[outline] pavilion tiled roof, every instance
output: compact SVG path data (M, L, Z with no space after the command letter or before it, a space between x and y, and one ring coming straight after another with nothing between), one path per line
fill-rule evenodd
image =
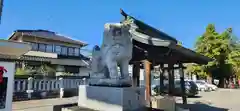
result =
M131 21L131 28L130 32L132 35L134 41L133 42L135 51L133 55L133 59L135 59L131 61L139 61L147 58L150 60L154 60L155 62L162 63L170 63L168 62L175 63L191 63L206 64L210 61L212 60L212 59L197 53L189 49L182 46L178 45L178 41L173 37L139 20L129 15L122 10L121 9L121 14L125 17L124 21ZM145 54L146 51L148 55L143 55Z

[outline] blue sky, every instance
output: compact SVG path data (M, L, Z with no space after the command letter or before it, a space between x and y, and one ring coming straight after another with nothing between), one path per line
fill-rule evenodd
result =
M183 43L183 45L189 48L192 48L197 37L203 33L208 23L214 23L218 31L222 31L228 27L232 27L235 35L240 35L240 17L239 13L240 9L239 5L240 1L234 0L168 0L5 0L2 19L0 26L0 37L6 39L15 29L45 29L57 32L61 34L69 36L76 39L84 41L90 44L89 48L96 44L101 44L103 27L104 23L109 22L119 22L122 18L119 12L119 8L123 8L126 12L135 17L174 37Z

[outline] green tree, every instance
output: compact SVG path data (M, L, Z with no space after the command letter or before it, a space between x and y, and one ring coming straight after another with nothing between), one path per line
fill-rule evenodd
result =
M28 66L24 68L16 68L15 76L16 75L31 75L35 73L35 69L34 71L33 68Z
M231 50L232 50L228 57L228 58L227 62L232 65L233 71L232 71L236 76L240 77L240 44L237 38L235 37L234 37L231 42Z
M192 74L197 75L198 80L199 79L203 79L207 78L207 74L204 70L202 66L199 65L194 63L189 63L191 64L187 64L186 67L187 67L186 70L185 70L188 75L192 76Z
M213 60L206 65L198 66L200 65L189 66L189 71L196 72L201 74L206 74L210 77L219 79L220 81L220 87L224 87L224 80L227 79L233 74L240 71L240 69L236 66L240 66L239 62L240 62L238 58L240 54L238 49L240 49L239 44L235 39L237 38L233 36L232 32L232 28L229 28L222 33L218 33L215 28L214 24L209 24L206 29L205 33L197 39L197 41L195 44L195 51L208 57L212 58Z
M16 75L29 75L29 73L27 72L28 71L22 68L17 68L15 74Z

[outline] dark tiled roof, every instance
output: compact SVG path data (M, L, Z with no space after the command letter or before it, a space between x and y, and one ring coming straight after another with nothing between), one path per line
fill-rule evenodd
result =
M53 32L46 30L16 30L15 33L18 32L22 33L23 35L34 36L42 38L55 40L69 43L78 44L84 46L88 45L87 44L81 41L75 40L72 39L65 36L60 35L54 32ZM9 41L11 38L10 36Z
M177 43L177 40L173 37L153 27L137 19L132 16L129 15L124 12L123 13L125 14L120 13L124 16L128 16L134 20L134 24L138 27L136 30L136 31L150 36L154 38L165 40L169 40L175 43Z
M176 43L177 43L177 40L173 37L172 37L165 33L157 29L156 29L149 25L144 23L145 22L143 22L139 20L134 18L135 19L134 23L138 26L138 29L136 31L140 32L144 34L151 35L149 36L157 37L164 40L170 40Z

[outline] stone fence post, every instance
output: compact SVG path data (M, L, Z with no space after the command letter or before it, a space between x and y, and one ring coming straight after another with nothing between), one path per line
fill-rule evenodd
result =
M86 85L87 83L87 82L86 78L81 79L83 80L83 85ZM80 83L80 85L81 85L81 84Z
M60 90L60 98L63 98L64 96L64 89L63 78L59 78Z
M33 88L33 79L34 78L30 77L28 79L28 83L27 87L28 85L27 89L28 87L27 91L28 95L28 99L31 99L32 98Z

